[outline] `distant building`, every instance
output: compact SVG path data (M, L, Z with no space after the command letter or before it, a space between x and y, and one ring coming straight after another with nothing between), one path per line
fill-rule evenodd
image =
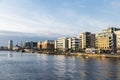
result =
M37 48L37 42L30 41L32 42L26 42L23 44L24 48L31 49L33 49Z
M42 44L42 50L47 50L54 51L54 40L45 40L47 41L43 41Z
M14 41L10 40L8 42L8 49L11 50L12 50L13 46L13 42Z
M81 34L80 37L80 43L79 47L82 49L91 48L95 48L95 34L91 34L90 32L85 32Z
M16 44L13 48L13 50L18 51L22 48L17 44L17 46Z
M38 50L42 50L42 42L40 41L38 42L37 43L37 48Z

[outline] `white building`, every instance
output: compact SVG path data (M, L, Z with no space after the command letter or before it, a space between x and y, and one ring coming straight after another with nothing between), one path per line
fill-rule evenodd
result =
M79 50L80 39L76 37L71 37L73 38L68 38L68 48L74 51Z
M14 41L10 40L8 42L8 49L11 50L12 50L13 46L13 42Z
M79 38L75 37L70 37L72 38L60 38L56 40L55 41L55 49L59 50L64 51L72 50L75 51L79 49L79 42L80 42Z
M55 49L60 51L64 51L68 50L68 38L57 38L59 39L55 40Z

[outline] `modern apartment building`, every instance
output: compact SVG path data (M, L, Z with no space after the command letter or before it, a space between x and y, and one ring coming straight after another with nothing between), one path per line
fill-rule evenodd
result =
M55 40L55 50L61 51L65 51L68 50L68 38L57 38L59 39Z
M54 51L54 40L45 40L47 41L43 41L42 44L42 50L47 50Z
M104 34L100 33L99 35L98 33L97 40L97 48L102 51L105 52L111 52L114 48L115 50L115 39L114 41L115 37L113 33L106 33Z
M38 42L37 43L37 48L38 50L42 50L42 42L40 41Z
M96 47L98 48L99 52L110 53L112 52L116 52L116 36L114 32L120 30L119 28L110 27L110 28L102 30L102 32L98 33L96 37Z
M32 42L25 42L23 45L24 48L30 49L37 48L37 42L36 42L30 41Z
M8 49L11 50L12 50L13 46L13 42L14 41L10 40L8 42Z
M70 37L72 38L68 38L68 49L74 51L78 51L79 49L80 39L77 37Z
M117 52L119 52L120 54L120 30L118 31L116 31L114 32L116 36L116 46Z
M46 40L44 41L39 41L37 44L37 48L38 50L42 50L53 51L54 49L54 40Z
M81 34L80 37L80 43L79 47L82 49L90 48L94 48L95 46L95 34L93 34L89 32L85 32Z

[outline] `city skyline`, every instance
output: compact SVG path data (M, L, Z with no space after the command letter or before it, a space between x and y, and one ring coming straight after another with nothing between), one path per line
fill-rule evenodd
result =
M0 0L0 34L1 38L0 41L0 45L2 45L8 41L10 39L11 39L17 42L23 39L24 39L24 41L30 40L29 39L38 41L41 40L49 39L54 39L58 37L75 36L79 35L82 32L84 32L88 31L93 33L97 33L103 29L111 26L115 27L119 27L120 23L119 24L120 18L119 14L120 12L118 9L120 8L120 1L118 0L98 0L100 1L92 0L67 0L63 1L59 0L20 0L22 1L14 0Z

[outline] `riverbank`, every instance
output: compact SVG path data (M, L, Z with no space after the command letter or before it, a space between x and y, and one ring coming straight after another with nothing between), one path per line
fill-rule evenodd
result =
M80 56L93 57L98 57L111 58L120 58L120 54L106 54L105 53L103 54L104 53L100 54L86 53L43 53L46 54L55 55L59 55L72 56Z
M111 58L120 58L120 55L116 54L115 55L111 54L96 54L88 53L90 54L82 53L77 53L77 56L81 56L94 57L98 57Z
M87 53L78 53L80 52L76 53L69 53L65 52L67 53L63 52L49 52L35 51L26 51L22 52L23 54L25 52L26 53L30 53L35 54L33 53L42 54L55 55L59 55L72 56L78 56L79 58L79 56L92 57L98 57L111 58L120 58L120 54L102 54L104 53L99 54ZM17 52L21 52L22 51L15 51Z

